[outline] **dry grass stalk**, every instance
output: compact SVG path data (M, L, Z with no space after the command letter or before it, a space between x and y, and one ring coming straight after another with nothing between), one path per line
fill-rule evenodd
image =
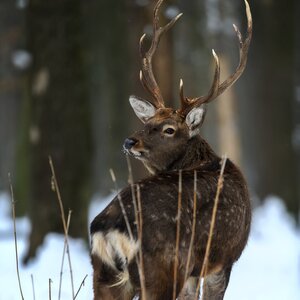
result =
M189 246L187 261L186 271L185 273L184 282L186 282L188 275L191 257L192 250L194 242L196 226L196 222L197 204L197 172L198 171L194 170L194 182L193 201L193 218L192 227L191 238Z
M53 163L52 159L49 155L49 163L52 175L52 181L51 179L52 189L56 192L57 196L57 199L59 204L63 226L64 232L64 236L68 261L70 273L72 292L72 298L74 299L75 294L74 293L74 284L72 267L70 253L68 238L68 228L65 216L63 204L57 180Z
M142 234L142 223L141 206L140 191L138 186L137 197L137 201L136 203L136 198L134 190L133 182L132 169L129 161L127 161L128 165L129 173L129 182L131 186L135 216L136 220L139 241L141 242ZM110 168L110 173L113 183L114 183L116 192L117 192L117 196L121 209L126 225L129 235L130 239L133 240L133 235L132 230L130 226L127 214L118 188L115 175L113 170L111 169ZM139 257L136 257L136 261L139 271L141 281L142 299L146 299L145 292L143 260L142 257L142 250L140 246L139 253Z
M10 173L9 172L8 176L10 188L11 198L12 209L13 225L14 236L15 254L16 266L18 282L21 299L24 300L24 298L21 283L19 268L18 255L17 237L16 226L16 220L15 207L15 203L13 190Z
M59 290L58 296L58 300L60 300L61 296L61 292L62 282L63 272L64 260L67 247L66 240L64 242L64 246L62 258L60 273ZM71 216L72 211L70 209L68 213L67 224L67 235L68 233L70 224Z
M179 261L178 254L179 250L180 230L181 211L182 201L182 170L179 170L179 174L178 191L178 204L177 219L176 238L175 254L174 269L173 289L173 300L177 299L176 298L177 275L178 271L178 259Z
M141 186L137 185L137 200L139 216L138 217L139 221L138 226L138 237L140 244L139 251L139 255L140 275L141 287L142 295L142 299L144 299L146 300L146 296L145 289L146 291L145 284L144 264L142 252L142 235L143 229L142 231L143 225L142 211L141 202L140 187Z
M120 205L123 216L126 224L127 230L129 234L130 239L133 240L133 236L131 228L129 223L127 214L125 210L123 202L121 198L121 196L119 192L119 188L118 188L115 175L113 169L109 169L112 180L114 184L117 195L118 200Z
M134 188L133 175L132 168L129 157L127 156L126 156L129 178L128 176L128 181L131 187L132 199L134 208L136 224L137 228L139 244L140 244L139 251L139 255L136 259L140 279L142 300L146 300L145 278L144 272L144 268L142 250L142 222L143 224L142 215L141 199L140 192L140 188L137 184L137 197Z
M35 288L33 274L31 274L31 281L32 285L33 299L34 300L36 299L35 294Z
M84 286L86 278L89 276L86 274L81 283L76 293L74 298L72 299L75 300L76 299L82 287Z
M207 270L211 244L213 236L213 232L215 224L218 205L219 199L220 194L223 187L224 176L224 171L227 159L226 155L225 154L222 158L221 163L221 167L220 174L218 179L216 195L215 197L211 221L208 239L204 258L202 267L200 273L195 296L195 300L197 300L197 296L199 292L201 283L201 278L205 278ZM203 293L204 295L203 291L200 298L203 299Z
M50 277L48 282L49 296L49 300L53 299L52 298L51 290L52 282L53 282Z

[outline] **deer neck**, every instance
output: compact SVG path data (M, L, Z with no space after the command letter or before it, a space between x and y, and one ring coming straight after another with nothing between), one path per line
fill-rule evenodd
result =
M209 145L204 139L199 136L196 136L189 140L189 141L185 152L180 156L169 166L167 171L172 171L189 169L193 169L214 161L219 158Z
M212 162L220 159L205 140L198 135L189 140L185 148L185 151L181 153L163 170L159 170L153 166L145 165L151 174L155 174L163 172L176 171L180 170L195 169Z

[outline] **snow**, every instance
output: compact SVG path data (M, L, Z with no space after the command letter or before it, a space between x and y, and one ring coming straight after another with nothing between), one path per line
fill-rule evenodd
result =
M168 6L164 13L167 19L172 19L176 17L176 16L180 14L180 11L178 7L174 5L169 5L171 6Z
M149 4L149 0L135 0L136 5L143 7L148 5Z
M288 215L282 202L277 197L269 197L263 206L258 208L254 211L253 220L250 238L247 246L240 259L235 265L226 295L228 300L238 299L243 300L253 299L257 300L280 299L294 300L299 299L300 293L300 276L299 272L300 244L300 236L293 221Z
M16 7L19 9L23 9L27 7L29 0L16 0Z
M262 206L255 209L253 216L253 223L248 244L241 258L234 266L225 298L227 300L270 300L284 299L293 300L299 299L300 291L299 259L300 249L300 235L293 221L287 213L281 200L275 197L269 197ZM64 244L64 236L51 233L45 237L44 245L37 251L37 258L25 267L20 264L20 273L23 292L25 299L33 299L31 276L33 275L36 299L49 299L48 293L49 277L52 281L52 299L57 299L62 255ZM13 235L13 224L10 217L11 211L9 199L6 194L0 194L0 249L1 253L0 260L0 299L10 300L21 299L19 292L15 263L15 255ZM69 238L75 293L79 287L84 277L88 275L83 286L76 299L92 299L92 268L91 268L88 248L83 241ZM27 238L30 231L30 223L27 218L19 218L17 222L18 246L20 259L24 255L27 245ZM64 267L61 299L72 299L69 269L66 256ZM101 200L93 200L90 209L89 218L90 220L106 206L112 196Z
M21 49L17 50L15 50L12 55L12 62L15 67L21 70L25 70L26 69L31 65L32 61L32 56L28 51Z

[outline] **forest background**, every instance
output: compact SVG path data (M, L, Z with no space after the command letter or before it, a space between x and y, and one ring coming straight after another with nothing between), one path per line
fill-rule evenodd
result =
M128 103L129 94L134 94L147 99L148 95L143 91L139 81L140 58L138 51L139 38L144 32L151 35L151 24L154 1L146 0L81 0L1 0L0 11L0 190L8 191L8 172L12 174L18 216L27 215L31 221L30 247L22 261L26 262L33 257L47 232L63 232L55 194L51 189L51 173L47 156L52 156L66 209L72 209L71 236L86 238L88 233L87 211L91 199L97 195L104 196L110 193L113 187L109 173L110 168L115 170L120 188L127 183L128 172L122 148L123 140L140 125ZM283 199L291 215L298 221L300 196L300 78L300 1L252 0L250 4L254 22L253 36L245 72L237 84L209 106L202 133L219 155L225 153L240 166L248 182L254 206L258 205L267 195L273 194ZM170 106L179 106L179 78L184 79L186 95L196 96L207 93L212 79L214 66L211 49L215 49L220 58L222 79L234 70L238 62L238 43L231 24L237 24L241 32L245 33L246 23L244 1L222 0L167 0L160 20L163 24L179 12L185 13L172 30L163 38L155 60L155 73L164 96ZM133 161L134 177L137 179L148 175L140 163Z

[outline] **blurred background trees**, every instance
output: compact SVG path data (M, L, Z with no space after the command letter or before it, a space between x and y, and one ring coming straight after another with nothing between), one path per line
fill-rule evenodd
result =
M51 188L51 174L47 156L52 155L66 210L73 210L70 231L72 236L87 237L87 207L92 195L105 195L111 191L112 185L108 170L113 167L117 175L120 186L127 183L127 169L122 147L123 139L140 125L128 103L128 95L134 94L147 98L139 83L138 76L140 60L138 49L139 38L143 32L151 34L152 11L155 0L117 0L113 1L79 0L54 0L50 1L34 0L2 0L0 4L1 41L0 54L0 189L7 189L7 172L13 174L19 213L30 215L32 225L31 244L27 258L32 257L47 231L63 231L55 196ZM242 169L248 181L253 198L260 202L267 194L276 194L282 198L293 216L297 218L299 211L300 187L300 40L297 31L299 27L300 5L296 0L286 2L271 0L250 1L254 22L254 31L246 71L238 83L210 106L203 129L203 134L220 155L226 152ZM212 80L213 64L211 49L214 48L220 57L222 79L234 70L238 62L237 40L232 27L235 22L244 33L246 19L243 1L199 0L167 0L161 19L162 24L181 11L184 15L170 32L163 38L154 62L157 78L165 98L170 105L179 105L178 89L179 79L183 78L187 95L194 96L206 93ZM144 176L146 172L138 162L133 162L135 179Z

